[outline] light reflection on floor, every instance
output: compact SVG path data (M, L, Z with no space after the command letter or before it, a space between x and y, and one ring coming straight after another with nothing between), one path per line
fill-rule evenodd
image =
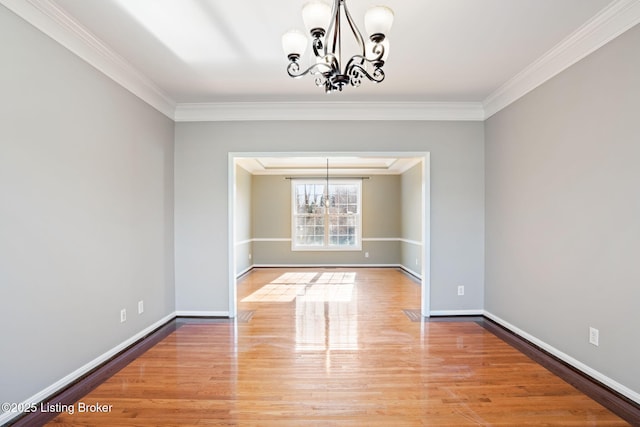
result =
M357 291L353 284L321 285L316 284L307 290L307 294L296 298L296 351L337 350L356 350L358 346L358 320Z
M264 286L243 299L242 302L291 302L295 300L296 351L354 350L358 349L358 323L357 290L355 286L356 272L287 272Z

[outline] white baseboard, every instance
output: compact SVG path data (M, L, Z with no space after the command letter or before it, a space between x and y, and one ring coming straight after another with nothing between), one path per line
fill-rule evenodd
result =
M480 309L473 309L469 310L430 310L430 316L481 316L484 314L484 310Z
M383 268L394 267L399 268L402 266L399 264L332 264L322 263L320 264L254 264L253 267L256 268L319 268L328 267L330 268L334 267L341 268Z
M497 316L485 310L483 314L490 319L517 335L527 340L561 360L612 389L634 401L640 404L640 393L634 391L612 379L574 358L559 350L543 341L513 325Z
M255 265L252 265L237 273L236 274L236 279L239 278L244 275L250 271L254 268L255 268Z
M177 317L227 317L231 316L229 311L196 311L182 310L175 313Z
M22 406L27 407L33 404L37 404L52 395L58 392L78 379L109 360L125 349L144 337L156 329L162 326L177 316L175 312L164 317L120 344L81 367L44 389L22 402ZM3 425L13 419L23 415L23 413L9 413L5 412L0 414L0 425Z
M316 268L329 267L352 268L399 268L418 279L422 280L421 274L420 274L401 264L329 264L323 263L321 264L254 264L247 268L236 274L236 278L238 278L255 268Z
M401 264L399 264L398 267L406 273L418 279L418 280L422 280L422 275L405 266Z

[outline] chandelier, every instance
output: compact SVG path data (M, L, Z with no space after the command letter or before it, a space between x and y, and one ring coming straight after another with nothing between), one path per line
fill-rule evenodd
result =
M370 43L366 43L348 11L346 0L332 0L333 6L319 0L314 0L304 5L302 12L303 20L310 35L315 63L301 71L300 60L307 47L308 41L306 36L298 30L291 30L282 37L283 48L289 59L287 70L290 77L297 78L310 74L315 76L316 85L324 88L326 93L341 91L345 85L360 86L364 77L373 82L380 83L385 79L383 68L388 52L388 41L386 37L391 27L394 15L392 10L385 6L376 6L369 9L364 16L366 30L369 36ZM344 17L357 45L357 52L344 63L342 55L342 21Z

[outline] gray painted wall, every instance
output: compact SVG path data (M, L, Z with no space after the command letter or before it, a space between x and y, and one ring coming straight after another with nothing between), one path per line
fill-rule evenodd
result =
M401 236L401 186L400 188L401 178L399 175L379 175L377 176L372 176L367 180L363 180L362 188L363 194L362 198L363 208L363 238L397 238ZM395 256L395 263L399 262L399 258Z
M484 249L484 124L477 122L298 122L222 122L176 123L175 181L176 251L176 304L179 311L228 311L228 258L227 223L228 153L283 152L431 152L431 258L432 310L451 310L483 307ZM466 297L456 297L457 284L467 285ZM336 136L332 141L326 138L326 126L332 126Z
M275 239L290 238L291 230L290 216L291 204L290 191L291 193L291 180L285 180L283 176L260 176L256 175L252 177L253 192L252 215L252 227L253 233L252 237L259 239ZM260 264L264 262L258 254L255 262Z
M0 359L0 402L20 402L40 392L175 311L173 271L173 151L174 127L171 121L0 5L0 57L3 61L0 70L0 251L0 312L4 321ZM136 310L138 300L144 300L145 312L139 316ZM120 324L120 311L127 308L127 322Z
M422 246L413 242L422 242L422 215L423 197L422 190L423 180L422 174L423 164L419 163L404 173L401 177L400 190L401 198L400 207L401 205L400 235L403 240L401 243L401 264L406 268L418 276L422 276Z
M636 26L488 120L486 124L486 310L640 394L640 262L640 166L640 26ZM591 325L600 330L600 346L588 344L588 329Z

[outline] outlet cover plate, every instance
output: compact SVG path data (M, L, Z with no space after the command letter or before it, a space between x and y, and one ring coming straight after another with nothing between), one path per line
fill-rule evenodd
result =
M595 328L591 327L589 329L589 340L590 344L592 344L596 346L599 346L599 330Z

